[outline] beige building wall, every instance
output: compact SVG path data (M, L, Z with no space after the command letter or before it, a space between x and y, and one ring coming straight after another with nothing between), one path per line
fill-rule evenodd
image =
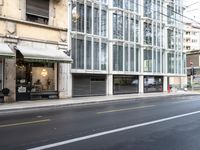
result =
M13 51L15 51L14 46L28 42L33 43L30 45L34 46L41 45L41 47L45 47L46 45L50 44L55 47L55 45L58 49L67 50L67 27L68 29L67 22L67 0L50 0L49 11L49 21L48 25L44 24L35 23L35 22L26 21L26 0L0 0L0 40L9 45ZM8 102L15 101L16 93L16 80L15 82L16 75L15 58L13 59L5 59L5 64L4 87L11 89L11 95L9 100L8 98ZM61 98L66 98L68 93L66 85L68 81L68 78L62 77L66 74L59 74L58 81L58 82L62 79L57 89L61 91L59 94ZM59 65L59 67L65 67L69 65L67 64L65 65ZM64 69L58 68L59 71Z
M49 24L47 25L40 24L26 21L25 19L26 7L26 0L0 0L0 28L0 35L6 35L8 34L5 28L6 27L13 31L9 31L12 32L16 31L15 35L19 38L26 38L31 39L42 40L58 42L66 42L67 40L67 0L50 0L49 13ZM14 33L12 33L9 34L14 34Z

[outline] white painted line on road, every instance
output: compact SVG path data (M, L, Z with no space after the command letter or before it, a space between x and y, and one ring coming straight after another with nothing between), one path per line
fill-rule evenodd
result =
M200 100L196 100L198 99L194 100L185 100L173 102L170 102L174 104L183 103L187 103L196 101L200 101Z
M97 112L97 114L101 114L110 113L123 111L134 110L146 108L153 107L156 105L148 105L146 106L134 107L122 109L110 110L107 111Z
M49 122L51 120L49 119L44 119L42 120L30 121L26 122L22 122L18 123L8 124L0 125L0 128L10 127L15 126L25 125L32 124L36 124L45 122Z
M194 115L196 114L200 114L200 111L194 111L196 112L192 112L179 115L174 116L161 119L152 121L139 124L128 126L107 131L102 132L89 135L81 137L76 138L63 141L51 144L46 145L33 148L27 149L30 150L42 150L56 147L69 144L72 143L73 143L94 138L106 135L115 133L128 130L136 128L150 125L163 122L176 119L181 118L188 116Z

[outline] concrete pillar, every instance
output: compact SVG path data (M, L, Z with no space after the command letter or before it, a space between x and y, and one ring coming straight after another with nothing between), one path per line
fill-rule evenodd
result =
M107 74L107 85L106 83L107 87L107 89L106 87L107 91L107 95L113 95L113 75L109 74L108 76Z
M140 94L144 93L144 77L145 76L141 75L139 77L139 93L142 93Z
M11 59L5 59L4 72L4 88L8 88L10 91L9 95L10 96L6 97L5 102L12 102L16 101L16 64L15 62L17 61L13 58Z
M59 97L60 99L64 99L70 97L71 97L71 76L69 74L69 65L71 64L68 64L62 63L58 65L58 87Z
M169 77L165 76L163 78L163 92L168 92L168 78Z

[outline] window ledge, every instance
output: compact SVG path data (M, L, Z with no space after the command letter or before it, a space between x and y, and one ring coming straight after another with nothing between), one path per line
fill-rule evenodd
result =
M67 32L69 30L66 28L61 28L48 25L36 23L35 22L31 22L23 20L20 20L12 18L0 16L0 20L2 20L14 22L24 24L30 25L38 27L41 27L54 30L63 31Z

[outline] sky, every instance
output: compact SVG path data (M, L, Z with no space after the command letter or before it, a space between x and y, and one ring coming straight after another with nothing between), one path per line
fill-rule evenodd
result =
M183 0L183 4L185 8L184 15L185 16L194 20L195 20L200 23L200 0ZM185 21L189 22L188 21L185 17L184 21ZM192 22L191 19L190 22Z

